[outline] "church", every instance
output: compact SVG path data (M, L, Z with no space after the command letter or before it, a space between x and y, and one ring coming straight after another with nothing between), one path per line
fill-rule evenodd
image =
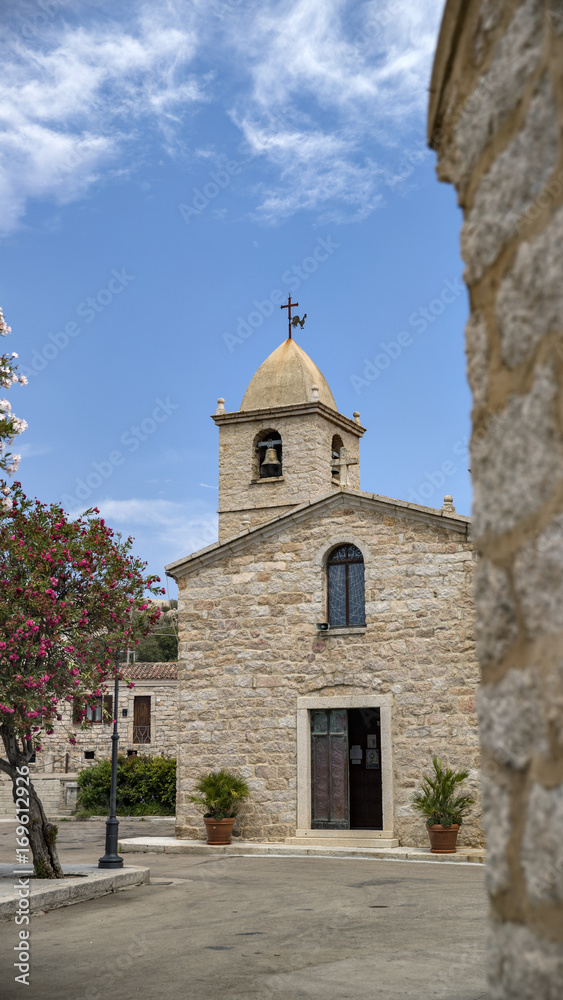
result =
M235 824L234 834L248 840L331 846L428 846L424 822L411 806L412 795L437 754L452 767L470 769L468 788L478 801L460 831L459 845L483 846L478 795L479 744L474 699L478 678L474 641L472 574L474 563L469 518L456 513L450 496L438 510L361 490L359 442L365 432L357 412L350 417L339 412L330 388L318 367L290 335L264 362L249 383L238 410L227 409L221 397L213 417L219 432L219 541L166 567L179 586L179 727L177 837L203 838L201 814L187 799L200 774L226 766L246 778L252 791Z

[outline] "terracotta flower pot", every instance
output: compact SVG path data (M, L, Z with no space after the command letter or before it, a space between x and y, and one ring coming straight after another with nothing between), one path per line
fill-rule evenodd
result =
M459 828L459 824L453 824L449 827L444 827L439 824L427 826L431 844L431 853L456 853L456 844Z
M231 843L233 826L235 821L235 817L230 817L219 820L208 817L204 817L204 821L207 829L207 843L215 845L225 845Z

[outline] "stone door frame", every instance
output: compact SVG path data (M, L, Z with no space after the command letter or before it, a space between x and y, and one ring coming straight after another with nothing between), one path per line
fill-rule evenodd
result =
M391 725L393 696L382 694L364 694L351 696L298 696L297 701L297 830L311 830L311 758L310 711L316 709L380 708L383 831L369 831L369 835L380 837L393 837L394 822L393 771L392 756ZM345 833L358 835L364 831L335 831L323 831L323 835L334 834L335 838Z

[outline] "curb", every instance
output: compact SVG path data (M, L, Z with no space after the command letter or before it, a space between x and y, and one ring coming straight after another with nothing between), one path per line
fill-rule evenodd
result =
M176 822L176 816L156 816L152 815L144 816L134 816L122 814L117 814L116 818L121 822L127 821L131 822L136 821L157 822ZM48 817L49 821L95 822L107 821L109 815L96 815L83 818L75 815L59 814L61 815L53 815Z
M62 822L66 821L77 822L91 822L107 821L109 815L97 815L81 818L74 814L49 814L47 818L49 822ZM176 822L176 816L171 816L150 815L144 816L134 816L122 814L117 814L117 820L123 821L170 822ZM18 821L16 817L5 817L0 817L0 823L13 823L17 825Z
M150 869L146 867L136 867L128 866L114 871L102 870L93 865L62 865L65 875L77 875L63 880L45 880L29 879L29 909L22 907L21 912L35 914L95 898L120 889L150 882ZM14 919L20 906L21 898L18 893L17 882L21 875L12 873L16 870L14 866L2 864L0 868L0 920ZM5 894L6 882L12 891Z
M486 854L484 850L470 848L460 849L454 854L439 855L430 853L428 849L403 847L393 848L353 848L347 847L295 846L284 843L266 843L244 842L221 846L211 846L200 840L179 840L169 837L138 837L120 840L118 847L119 853L166 853L175 854L245 856L264 856L273 855L285 857L355 858L359 859L417 861L482 864L485 860Z

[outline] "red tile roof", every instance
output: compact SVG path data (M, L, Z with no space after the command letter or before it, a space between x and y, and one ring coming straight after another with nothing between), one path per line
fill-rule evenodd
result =
M156 663L135 662L126 666L122 666L123 677L133 680L162 680L177 679L177 664L172 662Z

